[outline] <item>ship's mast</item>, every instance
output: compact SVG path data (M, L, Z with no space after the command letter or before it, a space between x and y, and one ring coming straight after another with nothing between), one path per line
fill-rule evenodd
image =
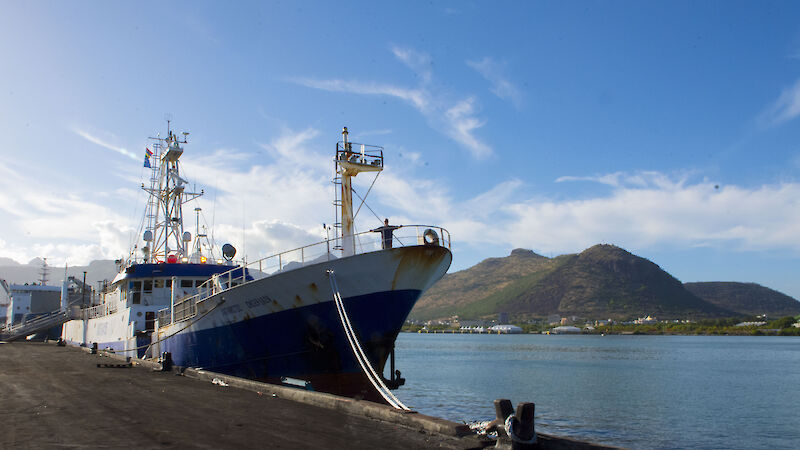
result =
M204 192L186 192L185 187L187 181L180 176L180 164L179 159L183 152L181 145L187 143L186 137L189 133L184 133L181 141L169 128L169 121L167 138L151 137L155 141L154 146L151 183L149 189L142 184L142 189L149 193L145 214L148 224L143 236L147 244L143 249L145 262L163 262L174 256L178 260L188 256L187 246L191 239L191 233L184 231L182 209L182 204L202 196Z
M42 266L40 270L40 283L43 287L47 285L48 277L48 271L49 273L47 262L47 258L43 258L42 262Z
M203 263L208 260L209 256L213 261L214 255L212 242L209 240L205 224L201 226L200 223L200 214L202 210L199 206L194 209L196 216L196 222L195 241L192 250L192 256L193 262L199 262ZM208 252L207 257L203 253L204 245Z
M337 191L337 197L334 202L338 216L334 226L339 228L342 241L341 249L344 257L355 254L354 225L354 218L352 196L352 178L363 172L379 172L383 170L383 148L374 146L349 142L347 127L344 127L342 133L342 141L337 144L335 161L336 169L336 177L333 183L341 185L341 189Z

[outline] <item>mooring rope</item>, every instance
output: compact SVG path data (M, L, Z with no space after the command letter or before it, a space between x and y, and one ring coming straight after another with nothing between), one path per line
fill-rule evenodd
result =
M346 311L336 282L335 275L333 270L328 270L334 301L347 338L356 359L367 377L373 386L378 392L389 404L395 408L407 411L412 411L395 396L394 396L376 372L366 356L355 334Z

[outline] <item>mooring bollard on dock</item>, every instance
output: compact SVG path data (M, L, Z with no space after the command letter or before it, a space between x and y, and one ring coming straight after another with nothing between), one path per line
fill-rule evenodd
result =
M490 423L486 431L497 431L498 437L495 448L519 450L534 448L537 441L534 425L535 404L531 402L520 402L517 406L516 414L514 416L513 405L509 399L498 399L494 401L496 414L496 419Z
M166 352L166 351L161 354L160 362L161 364L161 371L164 372L168 372L172 371L172 367L173 363L171 356L171 352Z

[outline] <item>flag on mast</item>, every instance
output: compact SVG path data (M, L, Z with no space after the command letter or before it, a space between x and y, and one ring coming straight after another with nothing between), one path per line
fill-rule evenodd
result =
M144 162L144 167L151 168L150 159L150 158L153 154L154 153L147 148L144 150L146 150Z

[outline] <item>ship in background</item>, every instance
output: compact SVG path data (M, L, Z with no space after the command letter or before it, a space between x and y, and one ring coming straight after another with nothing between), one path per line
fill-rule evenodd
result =
M55 310L61 313L60 306L65 299L67 303L77 304L81 299L81 293L86 290L81 281L72 276L68 276L65 269L65 279L61 286L48 285L48 279L50 268L47 263L47 258L39 259L41 263L38 282L10 283L0 278L0 340L6 337L4 331L16 328L34 330L34 332L20 336L31 340L58 339L62 331L62 322L55 321L50 327L45 327L42 321L48 319ZM34 264L35 260L30 262L28 266Z
M128 259L119 262L120 272L99 294L100 304L73 314L77 318L64 324L62 334L67 343L111 349L131 356L155 357L168 352L174 364L274 383L298 380L315 390L394 403L382 392L384 367L393 351L397 335L419 296L445 274L452 260L449 232L438 226L404 225L386 240L378 232L355 232L352 178L361 173L378 173L384 169L383 148L349 142L346 127L335 152L335 236L331 239L272 255L253 262L233 262L236 250L226 243L218 260L214 248L198 226L194 238L183 228L183 204L203 194L187 190L187 181L181 177L180 161L187 134L180 138L169 129L165 138L158 137L146 160L152 171L146 206L142 249L134 249ZM402 384L392 369L390 388Z

